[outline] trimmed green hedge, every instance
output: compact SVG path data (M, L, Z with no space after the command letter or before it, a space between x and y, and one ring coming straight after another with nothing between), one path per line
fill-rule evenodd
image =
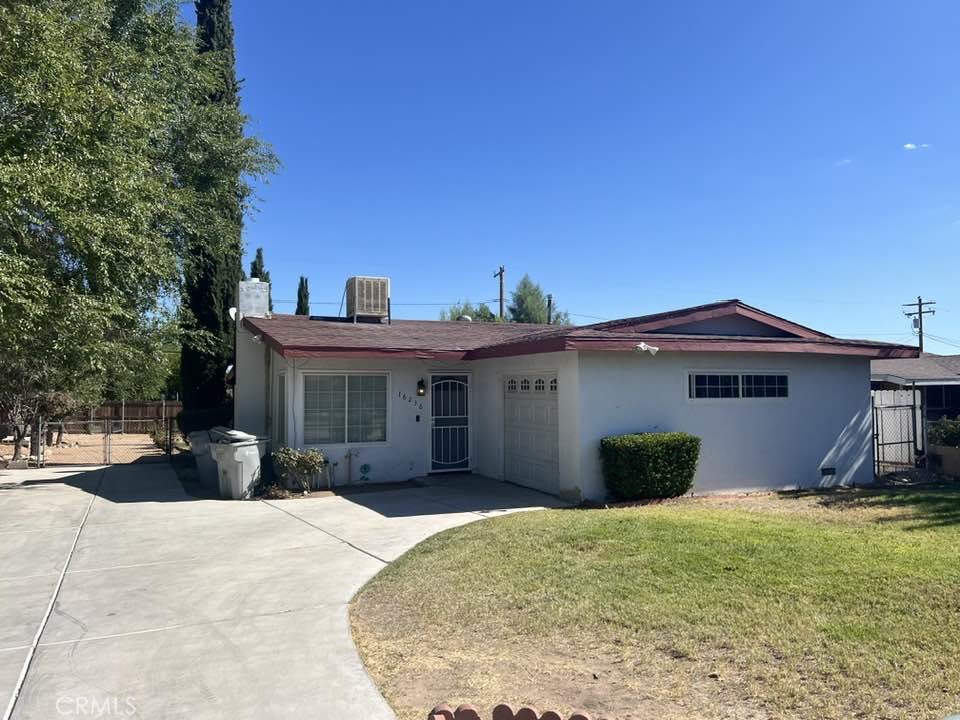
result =
M688 492L692 486L699 457L701 442L700 438L683 432L647 433L609 436L602 439L600 449L604 479L609 492L619 500L630 500L677 497Z

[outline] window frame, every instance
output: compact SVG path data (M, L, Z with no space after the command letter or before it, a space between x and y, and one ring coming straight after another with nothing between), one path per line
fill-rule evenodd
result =
M683 393L687 403L704 404L713 404L718 403L726 405L745 402L750 403L757 402L764 403L789 401L792 397L792 371L780 369L737 369L687 368L683 374ZM738 377L738 394L734 397L700 398L691 397L692 384L696 375L733 375ZM746 397L743 393L743 376L755 376L757 375L764 376L768 375L783 376L787 377L787 396L756 396Z
M299 394L299 407L301 415L298 431L299 446L305 448L390 447L392 434L392 412L391 401L392 375L390 371L382 370L357 370L345 371L307 370L300 373ZM306 415L306 378L311 376L344 377L344 442L316 443L307 443L305 435ZM385 440L379 441L349 441L349 376L376 376L385 378Z
M946 397L945 387L941 385L934 385L926 387L926 398L924 398L928 409L931 410L945 410L949 408ZM933 404L930 399L931 390L937 390L939 397L938 404Z
M274 389L272 426L272 444L274 448L288 447L289 391L289 380L288 375L284 370L275 374Z

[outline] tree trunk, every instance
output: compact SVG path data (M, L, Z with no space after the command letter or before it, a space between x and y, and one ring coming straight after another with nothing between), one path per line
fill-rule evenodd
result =
M40 446L41 438L40 427L34 423L31 427L30 438L30 456L35 457L39 459L40 455Z
M21 445L26 432L26 426L24 425L17 424L13 426L14 446L14 450L12 460L16 460L20 459L22 450Z

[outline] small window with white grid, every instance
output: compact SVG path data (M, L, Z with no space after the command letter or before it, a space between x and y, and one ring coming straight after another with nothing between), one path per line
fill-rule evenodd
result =
M713 373L689 373L688 378L688 397L692 399L724 399L785 398L789 396L789 383L787 374L711 372Z

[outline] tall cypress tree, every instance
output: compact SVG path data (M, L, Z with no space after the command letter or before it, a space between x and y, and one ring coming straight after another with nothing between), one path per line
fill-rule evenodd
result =
M297 304L295 314L310 316L308 279L304 276L300 276L299 281L297 295Z
M234 353L234 324L229 315L229 308L236 305L237 286L242 276L242 230L243 208L248 192L241 178L241 169L227 156L219 155L201 159L189 176L192 187L206 202L208 217L200 218L186 239L189 260L186 265L183 303L184 315L196 331L184 344L181 354L181 379L185 409L192 410L220 407L224 410L222 422L228 415L225 373ZM231 0L196 0L197 46L203 60L210 61L218 80L203 102L234 111L220 116L224 123L207 129L210 133L219 133L228 141L240 141L243 135L242 116L235 112L238 104L238 85L235 73L234 32L231 17Z
M270 283L270 274L265 266L263 252L263 248L259 247L256 251L255 257L250 266L250 278L256 278L263 282ZM268 294L268 310L273 312L272 291L271 287L271 293Z
M263 251L263 247L257 247L254 260L250 263L250 278L257 278L264 282L270 282L270 275L265 266Z
M235 61L234 34L231 0L195 0L197 23L197 36L198 52L203 53L211 52L219 54L217 65L220 77L219 88L210 95L212 101L237 104L239 85L236 78Z

